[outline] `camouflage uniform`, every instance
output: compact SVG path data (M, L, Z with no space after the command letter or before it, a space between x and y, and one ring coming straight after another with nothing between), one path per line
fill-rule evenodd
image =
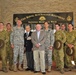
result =
M53 30L47 29L49 30L43 30L46 32L46 36L45 47L45 61L46 67L51 67L52 65L52 50L49 49L50 45L51 46L53 47L54 39L54 35Z
M0 55L2 59L2 68L3 70L8 67L5 66L7 66L6 59L6 44L8 40L7 34L5 30L1 31L0 32L0 39L2 39L5 43L4 47L1 49L0 50Z
M7 62L8 60L9 58L9 69L12 69L13 61L13 52L11 46L10 39L10 35L12 31L7 31L8 41L6 44L6 49L7 53L6 51L7 55Z
M17 59L19 54L19 64L22 64L23 59L24 47L24 31L23 27L18 28L17 26L13 28L13 32L11 34L10 38L11 44L14 44L13 55L13 62L15 66L17 63Z
M76 47L76 38L75 35L76 33L74 33L74 31L68 32L66 33L66 46L67 46L67 44L71 44L74 45L74 49ZM73 56L68 56L66 53L65 56L66 58L65 58L66 62L65 63L67 67L73 67L72 63L71 62L74 59ZM73 55L76 57L76 54ZM76 50L75 50L76 51ZM76 53L76 52L75 52Z
M66 54L65 56L66 53L65 42L63 46L64 54L64 67L68 67L66 65L66 56L65 58ZM66 36L67 31L65 29L64 31L62 30L65 34Z
M74 49L75 51L74 56L75 68L76 66L76 30L74 30L75 41L74 42Z
M65 33L63 31L59 30L55 32L55 40L60 40L62 42L62 46L60 50L58 50L54 49L54 59L56 63L56 67L60 70L64 68L64 57L63 44L64 44L66 40Z
M65 55L65 42L63 46L64 52ZM66 36L67 31L65 29L64 31L62 30L65 34Z

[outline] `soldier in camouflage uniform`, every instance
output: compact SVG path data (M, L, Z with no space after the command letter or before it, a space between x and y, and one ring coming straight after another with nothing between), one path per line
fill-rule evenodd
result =
M62 42L62 46L60 50L58 50L54 49L54 59L56 63L56 69L60 71L60 73L62 73L63 75L64 71L63 68L64 70L64 57L63 44L65 43L66 39L64 32L60 30L60 24L55 24L56 31L55 34L55 41L58 40L60 40Z
M7 34L5 30L4 31L4 26L3 22L0 22L0 40L1 38L4 42L5 43L3 48L0 48L0 54L2 61L2 68L3 72L7 72L7 68L6 57L6 44L8 40Z
M46 32L46 36L45 47L45 59L46 69L49 69L46 71L50 72L51 71L52 61L52 52L54 40L54 34L52 29L49 29L49 25L48 22L45 22L44 25L44 31Z
M75 51L74 56L75 68L76 70L76 30L74 30L74 34L75 38L74 47Z
M11 28L11 24L9 23L6 24L6 29L9 40L8 41L6 44L7 57L6 61L7 59L7 62L9 58L9 70L11 70L12 72L13 68L12 66L13 64L13 52L11 46L10 39L10 35L12 31Z
M65 42L63 46L64 54L64 67L67 68L66 63L65 57L66 59L65 54L66 54L65 47ZM66 35L67 30L66 32L66 25L64 24L61 25L61 29Z
M66 54L65 58L66 56L66 63L64 63L68 66L69 70L73 70L72 69L73 66L71 62L75 57L76 59L76 49L75 51L76 48L75 49L76 45L76 35L75 37L76 32L75 34L73 28L72 24L68 24L68 30L66 34L66 47L74 48L75 52L74 55L75 56L69 56Z
M22 23L21 20L17 20L17 27L16 25L13 29L13 33L12 31L10 39L11 43L11 47L13 48L13 58L14 70L16 73L17 69L17 62L18 64L17 60L19 54L19 64L18 68L21 72L23 70L21 66L22 62L23 62L23 58L24 48L24 28L22 27L21 26Z

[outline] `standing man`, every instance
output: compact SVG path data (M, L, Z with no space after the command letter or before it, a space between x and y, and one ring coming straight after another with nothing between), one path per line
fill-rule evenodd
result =
M66 58L66 64L65 62L66 66L70 69L67 70L71 71L73 66L71 62L73 60L74 60L76 65L76 34L73 29L73 25L72 24L68 24L68 30L66 34L66 48L69 47L70 49L74 48L75 52L74 52L73 56L70 56L66 54L65 58L66 56L65 60ZM67 50L68 49L66 49L66 50Z
M16 24L17 24L13 29L13 33L12 31L10 39L11 43L11 47L13 48L13 58L14 70L16 73L17 69L17 65L18 61L17 60L19 55L19 64L18 68L21 72L23 70L21 66L22 62L23 62L23 58L24 48L24 28L20 25L22 25L22 21L21 20L17 20Z
M75 68L76 70L76 30L74 30L75 41L74 42L74 47L75 51L74 56Z
M31 40L31 36L32 32L30 30L30 26L28 25L24 28L26 29L26 33L24 35L24 43L25 51L26 55L27 63L28 68L26 70L28 71L29 70L33 71L34 69L34 64L33 57L33 53L32 49L33 45Z
M61 72L59 73L62 73L63 75L64 71L63 68L64 70L64 57L63 44L65 43L66 39L66 37L63 31L60 30L60 24L56 23L58 24L55 24L56 31L55 34L55 41L59 40L60 41L61 41L62 46L61 47L58 51L55 47L54 50L54 59L56 63L56 67L58 68L55 68Z
M38 24L36 26L36 30L33 34L32 32L32 38L33 48L34 62L35 69L35 73L39 72L41 69L42 74L46 74L45 69L45 48L44 43L46 39L46 35L44 31L41 31L41 26L42 25Z
M2 68L3 72L7 72L7 68L6 57L6 44L8 41L8 37L6 31L4 29L4 23L2 22L0 22L0 54L2 61ZM2 41L4 42L1 42Z
M7 59L7 62L9 58L9 70L11 70L12 72L13 68L13 52L11 46L10 39L10 35L12 31L11 29L11 25L12 24L8 23L6 25L6 29L8 36L7 34L8 38L9 38L7 43L6 44L7 57L6 61Z
M63 46L64 54L64 67L67 68L66 61L65 57L66 59L66 54L65 56L66 52L65 48L66 50L65 46L65 42ZM64 24L61 25L61 29L66 35L67 30L66 32L66 25Z
M46 69L49 69L46 71L50 72L51 71L52 61L52 53L54 41L54 34L53 30L49 29L49 25L48 22L45 22L44 25L44 31L46 32L46 36L45 47L45 59Z

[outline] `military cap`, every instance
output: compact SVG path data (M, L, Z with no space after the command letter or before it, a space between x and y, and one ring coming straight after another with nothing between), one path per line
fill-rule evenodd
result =
M54 47L56 50L60 50L62 46L62 42L60 40L56 40L54 43Z
M0 41L0 49L4 47L4 42L1 38Z
M66 54L70 56L73 56L74 54L74 48L71 48L67 47L66 50Z

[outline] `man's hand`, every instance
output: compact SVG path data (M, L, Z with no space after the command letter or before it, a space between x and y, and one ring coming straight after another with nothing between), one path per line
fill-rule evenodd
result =
M38 44L36 44L36 47L39 48L41 46Z
M49 49L52 50L53 50L53 46L50 46Z
M71 44L67 44L67 45L69 48L73 48L75 46Z
M24 47L24 54L26 51L26 47Z
M14 46L15 45L11 44L11 48L14 48Z

